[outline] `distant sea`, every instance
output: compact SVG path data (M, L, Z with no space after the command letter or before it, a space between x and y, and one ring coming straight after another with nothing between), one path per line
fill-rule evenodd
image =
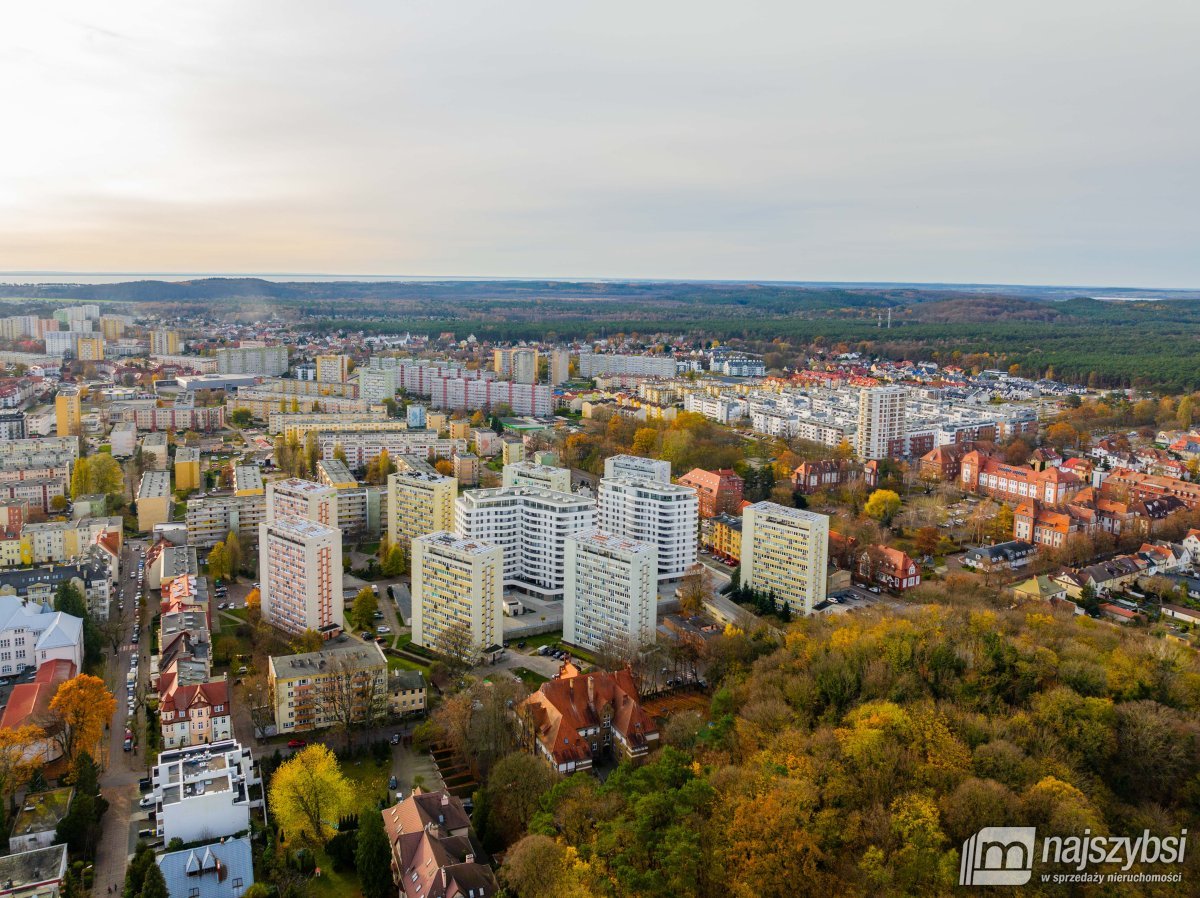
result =
M348 281L371 282L446 280L476 280L472 278L438 278L399 276L302 274L246 273L164 273L142 272L117 273L57 272L0 272L0 284L109 284L151 280L173 282L180 282L216 278L252 278L278 282L329 282Z

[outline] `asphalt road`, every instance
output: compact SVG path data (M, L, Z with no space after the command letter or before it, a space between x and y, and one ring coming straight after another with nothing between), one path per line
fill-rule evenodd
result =
M127 716L125 679L135 649L140 657L139 700L144 703L150 640L144 626L140 645L134 646L130 640L138 609L137 581L129 579L129 573L137 569L138 551L145 543L127 542L123 554L117 595L110 607L110 613L118 615L126 626L119 650L109 657L105 677L117 700L117 707L101 752L105 769L100 780L102 793L109 803L95 865L95 895L111 885L115 891L122 885L131 848L132 823L135 813L144 821L146 812L138 810L138 780L147 774L147 763L140 745L133 752L124 752L123 745ZM140 710L131 727L140 741L144 741L145 714ZM153 610L146 608L146 620ZM119 602L124 603L124 610L119 610Z

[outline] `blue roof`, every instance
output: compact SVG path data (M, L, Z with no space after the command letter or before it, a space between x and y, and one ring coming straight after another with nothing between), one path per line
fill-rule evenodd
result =
M239 838L164 854L157 859L171 898L189 898L195 889L199 889L199 898L239 898L254 882L251 844L247 835Z

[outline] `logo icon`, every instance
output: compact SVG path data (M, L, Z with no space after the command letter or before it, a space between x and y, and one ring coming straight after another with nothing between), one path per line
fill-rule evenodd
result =
M960 885L1023 885L1031 879L1036 835L1036 827L985 827L963 843L960 867Z

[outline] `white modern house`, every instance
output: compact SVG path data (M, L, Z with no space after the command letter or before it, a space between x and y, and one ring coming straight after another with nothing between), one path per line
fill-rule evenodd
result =
M82 669L83 651L83 622L81 618L52 610L51 605L34 602L26 603L11 595L0 595L0 675L10 675L38 667L45 662L55 660L67 660L73 663L77 671Z
M242 747L235 739L161 752L152 774L152 792L157 812L157 835L169 841L177 837L188 843L229 837L249 831L250 809L262 806L262 800L251 798L251 788L260 784L260 778L254 768L250 750Z

